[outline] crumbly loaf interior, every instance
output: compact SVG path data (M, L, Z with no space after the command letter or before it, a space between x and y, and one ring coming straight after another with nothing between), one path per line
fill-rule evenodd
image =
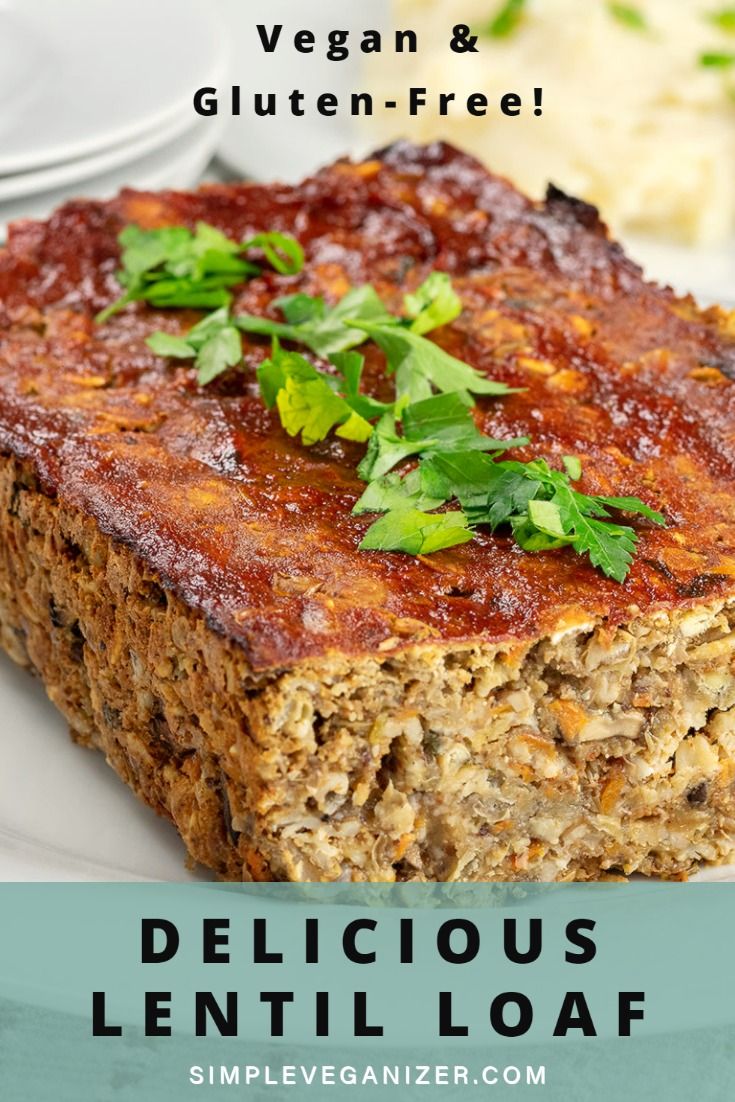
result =
M610 870L674 877L688 873L698 860L725 861L734 850L733 777L735 773L735 598L637 616L616 629L600 622L570 621L551 637L521 645L425 645L379 657L352 659L341 656L261 675L251 672L242 649L219 635L144 568L130 551L101 534L94 521L41 492L28 468L10 457L0 461L0 639L12 658L37 670L78 740L101 749L124 780L159 812L173 820L193 857L227 879L374 880L596 879Z

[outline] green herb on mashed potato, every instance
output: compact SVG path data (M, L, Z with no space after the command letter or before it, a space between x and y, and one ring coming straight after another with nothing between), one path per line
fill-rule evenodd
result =
M623 3L612 2L608 4L608 9L610 13L619 23L623 24L630 29L641 31L649 30L649 26L645 16L638 8Z
M524 107L510 131L500 112L489 111L482 124L450 108L451 121L432 105L415 117L403 102L395 112L381 112L364 122L376 147L407 136L423 142L447 136L536 199L542 199L550 176L565 191L598 206L614 233L634 230L685 244L717 244L735 233L735 66L701 67L699 57L702 52L735 52L735 32L727 29L735 12L735 0L609 0L644 15L648 31L627 26L612 15L607 0L577 4L569 0L532 0L513 8L499 0L391 0L397 26L412 25L421 37L421 51L412 57L411 83L431 88L440 72L447 87L470 88L496 102L520 73L542 89L555 108L538 117ZM447 50L446 26L468 20L480 37L477 55L456 56ZM394 57L371 58L368 82L379 103L395 84ZM671 164L686 164L686 171L671 172Z
M735 7L730 7L709 13L707 17L709 21L727 33L735 33Z
M516 30L522 19L525 0L509 0L499 9L485 30L485 34L491 37L498 38L506 37Z
M699 62L702 67L722 69L728 69L735 64L735 53L729 52L705 52L700 55Z

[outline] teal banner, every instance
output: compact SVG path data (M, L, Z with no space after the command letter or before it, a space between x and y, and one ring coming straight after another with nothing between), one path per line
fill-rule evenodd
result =
M735 885L633 883L577 885L310 885L0 884L0 1098L33 1102L94 1102L191 1098L438 1099L503 1097L581 1100L732 1098L735 1067L733 931L735 927Z

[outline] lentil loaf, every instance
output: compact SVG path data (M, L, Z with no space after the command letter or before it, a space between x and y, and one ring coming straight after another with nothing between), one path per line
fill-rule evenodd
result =
M596 879L615 871L682 877L701 861L727 861L735 847L735 317L646 282L589 207L554 190L538 205L446 144L419 148L401 143L362 163L338 162L299 186L213 185L191 193L125 191L109 202L72 201L45 222L17 222L0 257L0 640L11 658L37 672L79 741L100 748L125 782L178 828L192 856L226 879L357 880ZM307 265L297 277L265 273L237 291L235 309L272 316L272 300L297 289L333 300L366 280L394 307L434 269L450 272L465 309L435 337L448 351L522 392L478 403L478 427L495 436L531 436L516 457L579 455L589 493L637 494L667 515L666 529L638 522L639 550L625 584L608 580L568 548L527 554L501 533L425 557L356 550L370 519L350 515L362 488L354 472L360 446L336 438L305 450L262 405L252 369L268 354L262 338L246 338L245 367L201 389L191 367L153 355L144 340L156 328L180 333L199 315L134 305L99 326L94 314L118 296L119 230L130 221L149 228L205 220L238 240L269 229L292 233L306 249ZM385 366L377 348L365 345L367 390L385 394Z

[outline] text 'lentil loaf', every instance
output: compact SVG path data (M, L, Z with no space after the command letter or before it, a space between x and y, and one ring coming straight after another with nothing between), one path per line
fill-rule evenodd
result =
M451 147L398 145L361 164L339 162L298 186L216 185L191 193L125 191L111 202L69 202L48 221L16 223L0 261L0 632L9 656L37 671L80 742L97 747L141 798L174 822L193 857L227 879L354 880L595 879L615 870L679 877L701 860L723 861L735 850L735 318L645 282L589 207L554 190L538 205ZM364 487L354 472L364 447L334 438L309 449L289 437L261 401L253 368L269 353L266 339L245 337L245 367L201 388L190 363L157 357L144 342L154 330L185 331L200 315L133 305L99 326L94 314L118 296L119 233L124 226L194 225L200 219L238 240L273 229L294 235L306 249L307 265L297 277L267 272L236 291L235 310L275 317L272 300L297 289L335 301L350 287L370 281L393 310L433 270L448 271L465 307L460 317L431 338L476 368L523 391L478 402L479 426L496 437L532 437L516 458L579 456L588 493L635 494L666 514L665 529L637 520L638 552L624 585L607 578L569 548L527 554L502 531L429 556L359 551L356 546L373 518L350 514ZM386 389L384 355L366 343L365 388L379 397Z

